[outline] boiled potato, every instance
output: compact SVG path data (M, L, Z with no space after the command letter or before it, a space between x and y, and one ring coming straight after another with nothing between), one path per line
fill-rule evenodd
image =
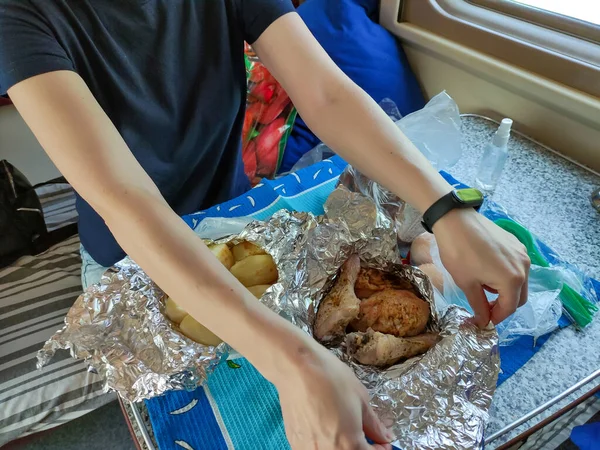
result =
M258 299L260 299L268 288L272 286L268 284L264 285L259 285L248 287L248 290Z
M263 255L267 253L261 248L249 242L245 241L236 245L232 248L232 252L236 262L238 262L250 256L257 255Z
M207 246L210 250L223 265L229 270L231 269L235 262L232 252L226 244L218 244L214 245Z
M238 262L231 268L231 272L243 285L247 287L259 285L272 284L276 282L278 277L278 273L275 263L270 255L251 255Z
M165 303L165 314L168 319L176 324L180 324L184 317L188 315L186 311L178 305L169 297L168 297Z
M219 345L222 341L221 339L204 326L197 321L190 315L186 315L181 322L179 327L182 333L189 338L202 345L215 346Z

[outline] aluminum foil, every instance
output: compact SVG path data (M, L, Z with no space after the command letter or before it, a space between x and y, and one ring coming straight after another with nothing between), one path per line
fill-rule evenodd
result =
M320 301L332 285L340 267L351 254L359 253L363 265L393 272L407 280L415 292L432 305L428 330L441 333L442 340L427 353L386 369L360 365L347 356L343 341L329 349L351 367L370 392L373 406L398 437L397 445L404 449L474 449L482 447L484 429L499 370L498 339L494 329L479 330L470 323L467 312L457 307L436 311L432 287L427 277L417 269L402 265L397 246L398 212L403 206L400 201L349 168L340 179L340 183L325 204L326 216L317 217L304 213L277 212L269 221L248 223L241 232L220 239L219 229L233 230L230 219L206 219L197 230L200 235L216 242L250 241L262 247L273 256L279 271L279 281L267 291L260 301L311 335L316 310ZM57 349L69 349L74 357L83 358L106 379L105 388L117 391L124 398L135 401L159 395L170 389L189 389L200 385L230 349L224 343L215 348L199 345L180 335L161 312L163 293L131 260L127 259L105 274L100 285L92 287L78 299L65 320L65 327L48 341L38 355L40 366L47 363Z
M390 221L394 224L399 241L406 244L410 243L419 235L426 231L422 225L422 216L419 211L385 188L359 172L351 166L348 166L346 170L340 175L340 185L346 186L350 191L361 194L371 200L376 205L379 210L380 220Z
M162 394L171 389L194 389L214 369L226 352L224 343L216 348L198 345L178 332L161 312L163 293L133 261L127 258L104 274L100 283L91 287L75 301L64 320L65 326L50 339L38 353L38 369L48 363L58 349L68 349L72 357L86 360L90 371L96 372L104 379L104 391L114 390L127 400L136 401Z
M37 367L41 368L51 360L57 350L69 350L72 357L86 360L90 371L96 372L104 379L104 391L115 391L125 399L134 402L160 395L169 390L194 389L201 385L231 349L224 343L216 347L201 345L184 336L163 314L166 295L131 258L126 258L104 273L99 284L91 286L77 299L65 318L64 327L52 336L38 353ZM253 222L247 225L239 235L216 239L222 229L239 229L239 221L235 219L206 220L211 226L202 226L200 231L216 243L250 241L262 247L272 255L278 266L280 281L267 291L261 301L299 326L305 325L306 320L297 311L307 310L310 296L283 296L283 289L301 282L302 278L295 270L299 248L303 247L309 231L318 223L313 215L281 211L268 222Z

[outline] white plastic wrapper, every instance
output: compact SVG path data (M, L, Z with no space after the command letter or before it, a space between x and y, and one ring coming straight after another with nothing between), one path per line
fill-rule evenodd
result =
M460 114L457 104L444 90L432 98L423 108L408 115L396 122L397 126L438 170L447 170L454 166L462 156L461 139L461 121Z

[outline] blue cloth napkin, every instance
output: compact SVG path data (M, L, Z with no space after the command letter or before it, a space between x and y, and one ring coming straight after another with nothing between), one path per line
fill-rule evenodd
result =
M245 450L287 450L289 446L286 440L276 388L265 379L244 359L222 362L206 385L191 392L171 392L146 402L156 439L161 450L201 449L210 450L232 449ZM265 219L278 210L287 209L322 214L324 203L347 164L338 156L274 181L266 181L241 197L201 212L183 218L194 229L205 217L233 217L248 216L258 219ZM521 337L512 346L500 347L501 369L498 385L509 378L531 358L548 339L549 334L535 341L529 337ZM557 263L556 255L541 242L542 251L552 263ZM466 186L445 173L441 173L448 182L458 188ZM596 292L600 292L600 284L596 283Z

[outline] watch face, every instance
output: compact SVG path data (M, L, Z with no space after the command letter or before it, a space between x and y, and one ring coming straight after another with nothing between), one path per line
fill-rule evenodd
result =
M474 188L467 188L465 189L461 189L454 191L459 200L464 203L471 204L479 203L480 204L483 200L483 194L478 190Z

